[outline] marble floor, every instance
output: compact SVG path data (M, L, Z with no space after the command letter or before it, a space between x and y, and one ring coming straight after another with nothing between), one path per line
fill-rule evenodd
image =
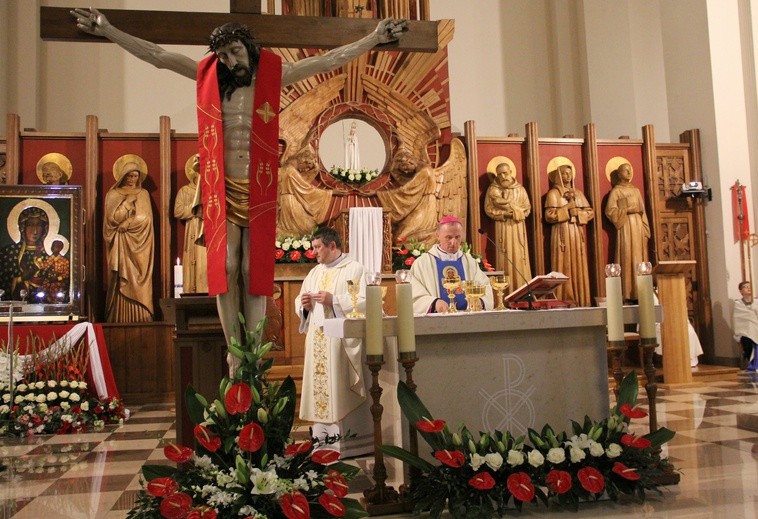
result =
M659 389L658 422L677 432L677 436L665 448L665 453L681 473L679 485L664 487L662 495L651 494L643 504L631 501L622 503L602 502L583 504L578 513L538 505L526 506L520 515L514 510L509 516L535 517L554 516L577 517L619 517L758 518L758 374L740 372L734 381L711 382L689 387ZM168 463L163 457L162 446L175 438L173 406L166 404L133 407L131 417L125 425L90 434L34 437L24 439L0 438L0 459L7 467L0 475L0 519L124 518L134 501L139 485L138 473L143 463ZM364 470L350 485L356 498L372 484L370 477L374 457L353 460ZM638 420L636 432L647 432L647 424ZM399 467L389 464L390 484Z

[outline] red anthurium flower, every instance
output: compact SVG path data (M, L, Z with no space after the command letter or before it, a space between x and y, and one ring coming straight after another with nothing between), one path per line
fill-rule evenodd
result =
M649 415L643 410L637 407L633 407L627 403L620 406L619 410L622 414L628 418L633 419L644 418Z
M407 237L400 237L398 238L397 238L396 242L400 244L405 243L407 241Z
M507 480L507 487L510 493L518 500L524 502L530 502L534 499L535 493L535 489L533 484L529 475L522 472L510 474Z
M308 249L305 253L305 256L309 259L314 259L316 258L316 254L312 249Z
M479 472L467 482L472 487L478 490L488 490L494 487L495 483L494 478L487 472Z
M232 415L246 412L250 407L252 403L252 392L250 386L243 382L235 384L227 391L224 400L224 405L228 413Z
M615 462L612 468L613 472L630 481L635 481L640 479L640 474L635 470L637 469L630 468L619 462Z
M170 477L163 477L159 478L156 478L152 480L147 484L146 489L149 494L155 497L164 497L176 493L179 489L178 483Z
M318 499L319 504L331 515L337 517L343 517L346 513L346 508L339 498L334 495L330 494L322 494Z
M442 431L445 425L445 421L440 419L435 420L431 420L424 418L423 420L416 422L416 428L420 431L429 433L433 433Z
M410 266L414 263L415 259L414 257L408 257L404 262L404 263L406 266Z
M180 445L173 444L169 444L164 447L164 454L166 458L174 462L179 463L185 463L189 461L192 457L194 453L193 449Z
M221 439L207 427L201 424L194 427L194 435L198 442L207 450L211 452L217 451L221 446Z
M302 493L297 490L290 494L285 494L281 497L280 502L283 514L289 519L309 519L310 515L310 511L307 499Z
M329 470L323 481L326 487L330 490L339 498L345 497L348 493L348 486L346 478L339 472L335 470Z
M407 255L409 253L408 249L404 248L397 250L397 254L403 256Z
M593 467L584 467L578 471L577 476L583 488L589 492L597 494L603 491L605 484L603 475L598 470Z
M251 422L243 427L239 434L239 439L238 444L241 450L251 452L255 452L259 450L263 444L265 437L264 432L261 426L255 422Z
M642 449L650 447L652 445L650 440L642 437L638 437L631 434L624 434L621 438L621 443L626 446L638 448Z
M300 259L302 255L300 251L294 250L289 253L289 256L290 260L294 261L298 261Z
M275 259L281 259L284 257L285 253L285 251L281 249L276 249L275 254Z
M557 494L562 494L568 492L572 486L572 481L571 476L568 472L560 470L551 470L546 477L546 484L549 489Z
M463 452L459 451L454 451L443 450L434 452L434 457L444 464L451 467L456 468L463 466L465 459Z
M284 452L285 456L294 456L300 454L306 453L312 448L312 443L309 439L305 441L298 442L290 444L286 447Z
M192 509L186 517L186 519L216 519L217 515L215 509L207 506L203 506L196 508Z
M311 458L313 462L323 465L328 465L333 463L339 460L340 456L340 452L335 450L329 449L320 449L313 452Z
M187 493L175 493L166 497L161 501L159 509L162 516L167 519L181 519L186 517L189 513L192 506L192 499Z

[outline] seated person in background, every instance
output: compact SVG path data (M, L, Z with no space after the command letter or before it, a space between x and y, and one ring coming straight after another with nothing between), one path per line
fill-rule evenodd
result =
M442 278L457 274L461 280L474 280L485 285L485 294L482 300L484 310L493 310L493 299L492 290L486 275L479 267L475 259L469 254L464 253L459 249L464 238L463 224L456 216L444 216L439 224L436 233L437 243L427 252L418 257L410 269L414 306L414 313L419 314L447 312L448 308L447 292L442 286ZM461 289L455 299L457 309L466 309L467 303Z
M741 344L743 362L746 366L747 371L755 371L758 366L758 306L754 305L751 283L748 281L743 281L737 286L742 297L733 301L732 327L735 340Z

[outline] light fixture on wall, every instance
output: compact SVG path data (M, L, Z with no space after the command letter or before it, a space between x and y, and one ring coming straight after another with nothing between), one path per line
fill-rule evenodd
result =
M711 188L704 186L702 182L696 181L691 181L683 184L679 197L686 198L700 198L702 199L707 198L708 201L712 201L712 192Z

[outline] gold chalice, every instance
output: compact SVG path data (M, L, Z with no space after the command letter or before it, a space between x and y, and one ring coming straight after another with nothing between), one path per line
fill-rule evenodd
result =
M352 301L352 310L347 315L348 318L364 318L365 315L357 310L358 295L360 291L360 279L353 280L347 280L347 289L348 293L351 297Z
M489 277L490 284L496 293L496 297L497 305L495 310L504 310L506 309L503 303L504 293L505 289L509 286L509 276L505 275L495 275Z
M468 304L467 307L467 312L475 312L481 310L480 299L485 293L485 286L473 280L463 280L462 285Z
M461 286L461 281L460 277L456 275L457 276L448 276L442 278L442 286L447 290L449 302L448 313L453 313L457 312L455 304L455 290Z

